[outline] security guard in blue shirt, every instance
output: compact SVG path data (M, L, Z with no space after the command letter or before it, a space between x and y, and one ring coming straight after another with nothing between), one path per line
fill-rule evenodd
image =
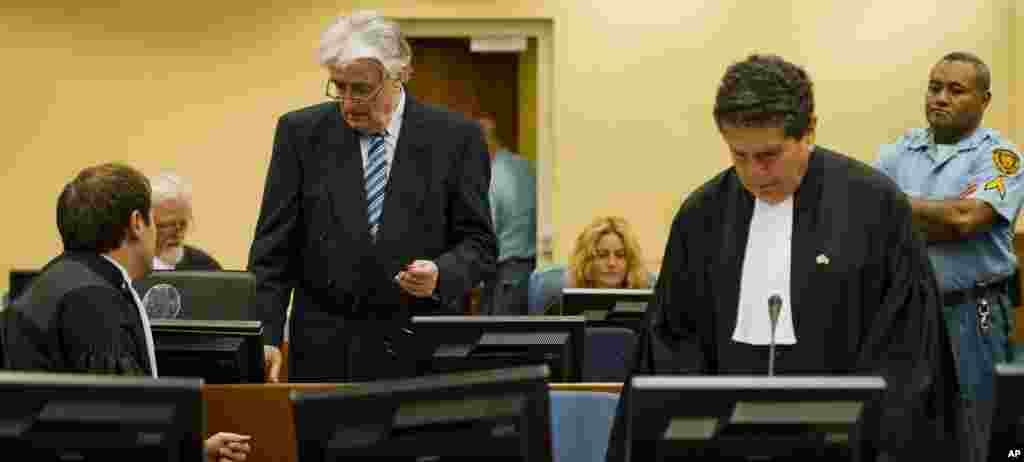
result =
M946 323L958 362L958 370L963 406L964 439L962 460L986 461L992 427L994 375L994 364L1010 361L1012 352L1008 338L1013 328L1013 311L1008 299L1008 291L1017 267L1013 243L1014 225L1024 197L1024 178L1018 149L994 130L978 127L991 98L988 66L972 53L956 52L945 56L931 69L925 107L929 129L913 129L892 144L882 145L876 166L894 180L909 195L915 222L928 246L929 255L942 291Z

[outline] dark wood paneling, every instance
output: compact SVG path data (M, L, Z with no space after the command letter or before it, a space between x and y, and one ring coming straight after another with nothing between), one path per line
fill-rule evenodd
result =
M513 53L470 53L469 48L469 39L447 38L417 38L409 40L413 50L413 74L408 86L409 90L419 100L443 106L472 118L480 112L490 112L496 116L499 137L512 151L519 152L518 81L518 56Z

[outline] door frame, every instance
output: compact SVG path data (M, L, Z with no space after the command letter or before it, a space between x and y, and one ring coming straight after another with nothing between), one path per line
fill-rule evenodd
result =
M507 19L438 18L396 17L397 21L408 38L466 38L501 35L515 35L535 39L536 45L536 92L534 96L536 138L537 212L538 225L537 248L538 267L553 263L553 230L552 195L555 188L554 177L556 145L554 111L556 96L554 90L554 69L553 20L548 18ZM520 132L520 140L525 139Z

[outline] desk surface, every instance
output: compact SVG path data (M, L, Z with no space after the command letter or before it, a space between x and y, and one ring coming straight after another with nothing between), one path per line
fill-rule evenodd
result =
M291 462L296 460L296 439L289 395L290 391L323 391L335 389L345 384L300 384L282 383L278 384L215 384L205 385L202 392L206 410L206 426L207 434L223 431L252 435L253 439L253 450L248 462ZM550 385L552 390L600 391L618 393L622 387L622 383L555 383Z

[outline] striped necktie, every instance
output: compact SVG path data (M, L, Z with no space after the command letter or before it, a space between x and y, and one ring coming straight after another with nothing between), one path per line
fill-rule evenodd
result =
M387 161L385 157L385 136L380 134L369 135L370 140L367 158L367 166L365 170L365 179L368 208L368 224L371 237L376 240L383 204L385 188L387 181Z

